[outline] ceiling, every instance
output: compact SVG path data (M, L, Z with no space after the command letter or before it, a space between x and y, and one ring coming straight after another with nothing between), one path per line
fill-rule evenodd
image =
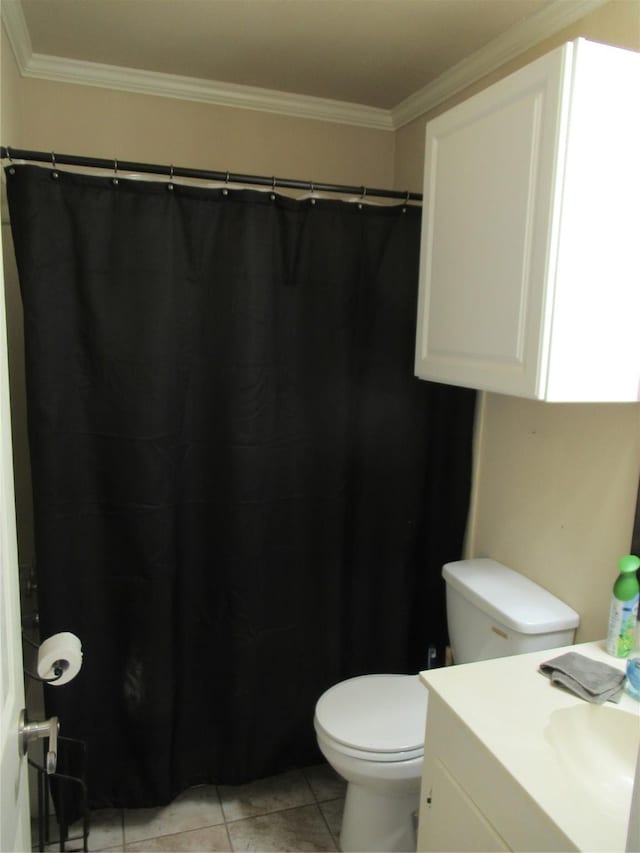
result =
M25 39L34 58L58 58L173 75L234 86L240 85L390 110L458 64L513 31L559 7L565 16L575 9L578 15L586 0L3 0L3 6L23 14Z

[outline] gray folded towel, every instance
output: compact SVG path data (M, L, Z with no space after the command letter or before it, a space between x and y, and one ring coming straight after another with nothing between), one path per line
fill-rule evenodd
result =
M602 704L607 701L616 703L620 701L624 686L625 674L616 668L604 663L596 661L574 652L567 652L540 665L539 671L550 678L552 683L561 685L587 701L597 704Z

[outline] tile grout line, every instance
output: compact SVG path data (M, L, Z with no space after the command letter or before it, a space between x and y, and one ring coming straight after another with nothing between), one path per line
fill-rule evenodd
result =
M319 807L319 803L314 802L288 806L271 811L226 821L225 824L236 824L244 821L253 820L260 818L267 818L277 814L280 814L305 808L314 807Z
M326 827L330 837L335 845L337 851L341 850L340 849L337 838L335 837L327 819L319 803L318 802L317 806L323 821Z
M328 820L321 806L321 802L329 802L340 799L340 797L329 799L331 800L320 800L308 779L305 769L303 767L302 773L313 795L322 819L336 848L340 852L339 839L335 837Z
M197 832L208 829L224 827L225 833L227 837L228 844L233 852L233 849L226 822L221 823L205 825L175 832L162 833L161 835L153 836L146 838L139 839L135 841L128 842L129 845L139 844L153 841L165 838L175 837L193 832ZM127 847L127 843L123 842L122 847L124 851ZM95 853L100 853L100 851L95 851ZM108 850L109 848L104 848Z
M182 833L203 829L224 826L228 848L233 852L234 848L230 830L230 825L252 820L256 818L267 817L313 805L320 814L322 824L325 828L333 844L338 851L340 850L337 838L334 834L328 820L323 811L322 804L343 799L339 796L321 797L307 775L308 768L298 768L300 776L304 781L304 786L310 799L306 802L272 809L268 811L253 815L247 815L235 818L228 818L224 809L220 788L225 786L212 785L220 811L222 820L216 823L207 823L201 826L175 831L163 832L158 835L152 835L145 839L136 839L128 840L126 831L127 819L127 810L123 808L117 809L122 851L126 851L129 845L144 841L181 835Z

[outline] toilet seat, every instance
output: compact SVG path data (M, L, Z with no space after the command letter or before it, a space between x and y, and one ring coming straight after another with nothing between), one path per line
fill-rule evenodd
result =
M359 676L339 683L326 691L318 700L314 722L318 735L324 737L337 751L368 761L406 761L423 756L427 698L427 691L416 676L382 674Z

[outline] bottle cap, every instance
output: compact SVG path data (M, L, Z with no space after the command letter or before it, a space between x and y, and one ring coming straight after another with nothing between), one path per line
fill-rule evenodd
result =
M619 571L622 573L626 573L630 572L635 571L640 567L640 557L633 555L626 555L619 560Z

